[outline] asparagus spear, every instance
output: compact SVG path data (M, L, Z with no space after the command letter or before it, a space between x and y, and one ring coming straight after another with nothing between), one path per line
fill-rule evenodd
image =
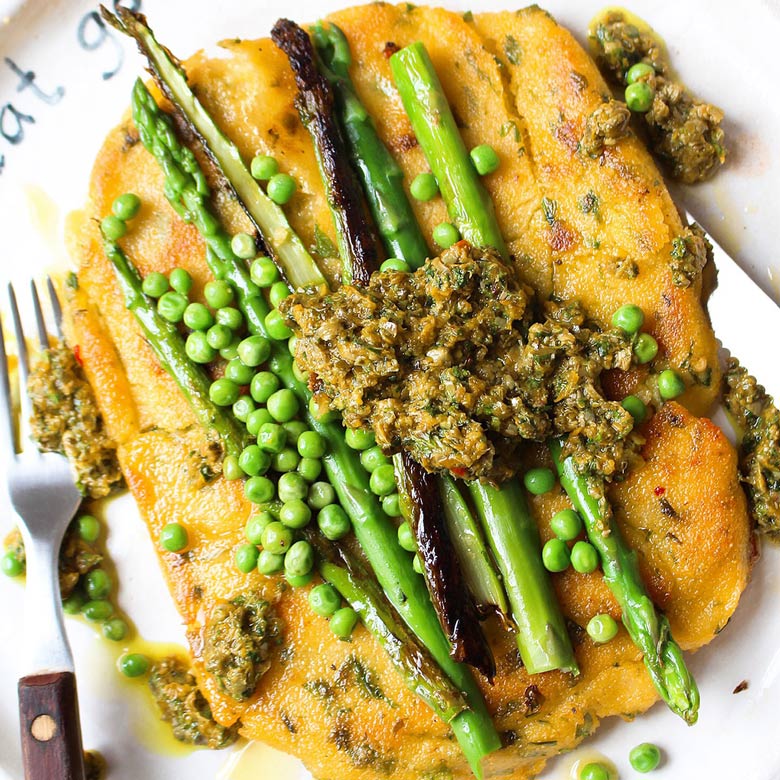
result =
M511 613L517 626L517 644L527 671L532 674L556 669L576 673L578 669L562 615L558 609L550 609L549 605L556 603L554 592L542 564L538 529L528 509L523 493L516 479L503 484L500 490L479 482L469 483L469 489L502 575L512 609Z
M290 20L280 19L271 31L272 40L288 57L299 91L296 103L302 122L311 134L318 164L335 225L340 253L343 263L343 279L365 285L377 264L378 246L372 231L368 227L365 204L344 150L344 143L333 109L334 97L330 84L317 68L312 43L306 31Z
M478 687L467 667L449 658L449 644L441 629L421 578L414 571L410 559L398 544L394 528L369 488L367 475L356 453L345 443L342 426L322 420L310 412L308 403L312 393L294 376L292 359L286 345L272 340L271 366L284 385L294 391L302 403L308 424L326 440L329 448L322 461L327 475L352 523L357 538L389 600L454 684L465 694L470 708L453 719L451 726L475 774L482 778L481 760L500 746L500 741ZM207 260L214 276L233 282L250 332L268 337L265 321L269 306L249 277L245 265L232 252L228 236L207 205L208 187L192 152L181 144L173 131L170 120L160 109L142 82L137 81L132 94L133 116L142 142L166 173L166 196L180 215L197 226L207 243Z
M391 63L401 97L419 141L434 173L458 159L455 169L461 172L460 176L448 176L446 188L440 184L450 211L464 236L477 245L495 246L506 258L506 250L489 196L479 182L469 160L435 71L423 45L418 43L394 53ZM657 612L645 594L646 601L631 597L622 599L623 619L633 640L643 652L653 681L664 700L690 724L696 721L699 702L699 695L694 681L686 667L680 649L671 637L668 624ZM611 543L598 544L605 574L614 580L613 573L622 572L623 593L634 595L644 591L636 566L625 566L631 554L625 544ZM589 493L587 481L575 472L572 462L567 459L568 469L562 483L573 504L589 515L588 521L596 529L604 519ZM647 641L648 637L657 639L661 644L654 650Z
M331 23L326 27L320 22L313 27L312 35L323 73L333 86L336 92L338 110L352 162L359 175L368 204L389 256L401 258L413 268L418 268L430 253L403 187L403 173L400 167L377 133L372 119L356 94L348 69L351 63L351 54L347 40L340 28Z
M104 252L114 268L118 282L124 294L127 308L132 312L142 329L147 341L155 353L163 368L173 377L191 406L199 422L206 430L215 432L220 438L228 454L238 456L246 445L246 432L227 411L211 402L209 395L210 380L202 368L193 363L186 354L184 341L175 326L160 316L153 302L142 292L142 280L138 272L116 242L104 238Z
M299 89L297 100L303 121L310 131L320 162L320 169L342 248L343 276L364 285L376 268L376 254L364 250L379 244L379 240L364 207L360 186L343 153L343 142L336 117L331 85L318 70L313 47L307 33L292 21L279 20L273 29L272 36L276 44L288 55ZM427 587L440 623L452 647L451 657L476 667L491 680L495 673L495 665L490 648L480 626L476 606L457 565L435 479L404 453L396 460L399 490L404 489L410 498L411 524L417 539ZM403 189L392 193L396 200L408 203Z
M590 543L599 551L605 580L621 607L623 622L631 638L644 654L644 662L658 692L670 708L691 726L698 718L699 694L695 681L686 667L681 649L672 636L667 618L659 613L646 591L638 568L636 553L626 544L614 519L605 520L600 510L598 501L589 494L586 484L577 472L572 458L561 459L561 445L559 441L551 441L550 449L563 486L583 519Z
M307 529L303 532L314 548L317 556L317 567L323 579L331 583L348 603L357 611L366 627L388 654L393 664L404 678L408 687L428 704L441 719L448 723L460 713L466 710L468 705L463 695L443 673L430 656L404 626L393 608L357 559L344 548L336 543L328 543L311 529Z
M291 287L300 289L325 285L325 279L298 236L292 229L282 209L266 195L252 176L236 145L224 135L189 87L185 72L167 50L158 43L144 16L117 4L115 16L101 5L102 16L112 26L135 39L142 54L146 57L155 81L172 104L187 117L188 123L207 153L221 171L254 225L264 238L267 250L285 271Z

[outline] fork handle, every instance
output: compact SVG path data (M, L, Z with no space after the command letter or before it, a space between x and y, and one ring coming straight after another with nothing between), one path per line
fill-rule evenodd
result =
M25 676L19 680L18 687L22 750L25 780L84 780L85 774L84 759L75 675L68 671Z

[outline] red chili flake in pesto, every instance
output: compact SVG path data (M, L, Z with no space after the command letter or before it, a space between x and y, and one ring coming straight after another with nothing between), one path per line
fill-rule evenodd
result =
M83 360L81 354L80 345L76 345L73 350L74 357L79 366L83 366Z
M665 487L661 486L657 486L654 490L654 494L657 496L662 496L665 492Z

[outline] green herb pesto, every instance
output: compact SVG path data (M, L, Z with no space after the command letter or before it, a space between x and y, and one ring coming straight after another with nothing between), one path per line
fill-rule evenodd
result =
M685 228L682 235L675 237L672 242L670 265L673 283L679 287L688 287L697 280L706 264L711 251L711 247L702 229L695 223Z
M237 739L237 727L226 728L217 723L213 718L209 705L199 689L194 677L184 662L175 657L170 657L155 662L152 666L149 677L149 685L161 714L162 720L170 724L175 738L184 743L218 749L227 747Z
M610 11L589 33L597 52L597 63L612 81L621 86L626 85L626 73L632 65L641 62L651 64L656 72L644 78L654 93L652 105L646 113L637 115L637 120L643 123L647 131L652 149L665 165L673 178L685 183L693 183L710 178L725 160L724 134L721 125L724 116L721 110L694 97L683 84L673 79L661 45L649 33L626 21L621 11Z
M725 375L725 385L724 404L743 433L740 445L740 476L746 487L752 516L759 531L775 540L780 539L780 413L773 400L738 361L732 357L729 361Z
M204 627L202 656L206 670L214 676L220 687L225 693L238 701L246 700L253 694L261 677L267 672L271 665L270 655L273 644L279 634L279 624L269 603L261 599L252 591L230 601L218 604L211 610Z
M116 446L108 437L91 388L72 351L61 343L42 352L30 375L28 389L33 409L31 421L32 433L42 450L64 453L72 463L78 478L78 485L83 494L96 498L104 497L122 484L122 477L116 454Z
M631 113L623 103L615 100L609 100L594 110L587 118L584 131L578 147L580 152L590 157L599 157L606 147L614 146L630 134L629 125Z

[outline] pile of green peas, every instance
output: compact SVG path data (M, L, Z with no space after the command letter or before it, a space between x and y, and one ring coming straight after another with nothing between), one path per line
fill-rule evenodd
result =
M626 104L632 112L645 113L652 107L655 94L655 69L650 63L639 62L630 67L626 73L626 87L624 95Z
M110 599L113 589L112 577L101 566L96 566L81 575L70 595L63 599L63 610L66 614L83 616L90 622L99 625L103 636L112 641L120 641L125 638L129 630L126 622L116 614L117 610ZM102 529L100 521L93 515L84 513L77 516L68 530L68 534L77 534L80 539L90 545L95 544L100 538ZM0 568L6 576L17 577L25 572L23 546L18 549L8 548L0 560Z
M251 162L250 169L252 175L256 180L266 182L266 192L269 198L279 205L286 205L297 191L297 185L295 179L288 174L279 172L279 163L274 157L269 155L260 154L255 156Z

